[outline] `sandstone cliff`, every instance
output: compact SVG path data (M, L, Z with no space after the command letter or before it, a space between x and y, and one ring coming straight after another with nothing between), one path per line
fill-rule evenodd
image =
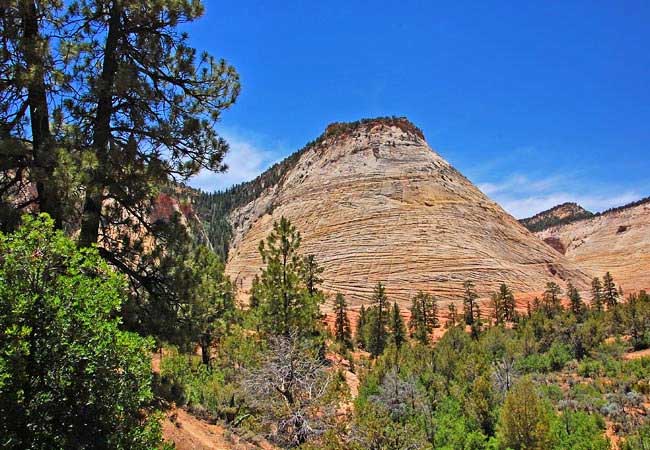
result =
M554 227L538 232L537 235L588 272L591 276L601 276L607 271L611 272L616 282L621 284L624 290L650 289L650 198L632 205L615 209L592 218Z
M483 193L428 146L421 132L405 119L379 119L352 124L334 124L312 145L302 150L274 184L266 186L255 199L232 210L229 217L234 232L226 268L244 299L261 264L257 249L260 240L268 234L274 221L285 215L295 224L303 235L302 252L315 254L324 268L325 291L345 293L352 306L369 301L374 286L379 280L386 284L389 297L405 305L418 289L432 293L443 299L459 301L464 280L473 280L482 295L486 295L504 281L518 292L540 292L548 281L564 282L570 279L579 286L586 286L587 277L578 267L537 238Z

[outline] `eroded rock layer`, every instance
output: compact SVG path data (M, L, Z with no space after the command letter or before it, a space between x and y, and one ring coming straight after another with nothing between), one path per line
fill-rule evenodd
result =
M634 206L617 209L589 219L549 228L537 233L538 236L563 252L565 256L579 265L592 276L602 276L607 271L611 272L615 280L626 290L650 289L650 200Z
M518 292L540 292L549 280L562 284L569 279L580 286L586 286L587 276L571 262L533 235L429 147L420 132L406 120L397 120L364 122L341 133L328 133L313 146L302 152L296 164L283 175L278 183L265 189L257 199L233 211L230 216L234 235L226 269L238 287L243 298L247 298L252 278L261 268L258 243L270 232L273 222L286 215L302 233L302 249L305 254L315 254L324 269L325 291L345 293L353 306L369 302L375 284L379 281L385 283L389 297L405 305L418 290L432 293L444 300L460 300L464 280L472 280L481 294L486 295L504 281Z

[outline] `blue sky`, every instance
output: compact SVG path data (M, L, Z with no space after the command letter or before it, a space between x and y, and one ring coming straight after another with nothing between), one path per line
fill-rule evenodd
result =
M206 0L206 15L187 27L193 46L229 61L240 73L243 91L236 105L225 113L217 128L231 143L229 174L201 174L190 183L209 191L251 178L319 135L330 122L389 115L406 116L423 130L431 146L516 217L523 217L565 201L577 201L592 210L601 210L650 195L650 1L481 2L383 1L254 1L222 2Z

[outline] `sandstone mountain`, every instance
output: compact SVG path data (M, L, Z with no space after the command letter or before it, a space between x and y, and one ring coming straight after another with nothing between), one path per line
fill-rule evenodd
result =
M540 292L549 280L561 283L571 280L579 286L586 287L587 277L578 267L533 235L428 146L421 131L405 119L370 119L349 124L331 124L321 137L250 183L238 186L234 191L239 193L229 212L232 236L226 269L245 300L253 277L260 270L259 243L270 231L273 222L284 216L290 219L302 233L302 252L315 255L324 268L325 291L346 293L351 304L356 306L370 300L374 284L380 281L385 284L390 298L404 304L419 290L432 293L443 299L460 301L463 281L472 280L481 294L486 295L504 281L517 292Z
M540 231L553 226L569 223L594 216L591 212L586 210L578 204L568 202L556 206L548 210L539 213L529 218L521 219L520 222L531 231L535 232Z
M650 197L638 202L608 211L580 221L550 227L537 233L537 235L561 253L584 269L592 276L601 276L607 271L611 272L615 280L626 290L650 289Z

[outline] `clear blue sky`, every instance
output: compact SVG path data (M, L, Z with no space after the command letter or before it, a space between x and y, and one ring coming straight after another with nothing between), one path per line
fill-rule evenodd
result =
M202 174L191 183L210 191L249 179L319 135L330 122L389 115L406 116L423 130L431 146L514 215L522 217L564 201L577 201L596 211L650 195L650 1L481 2L385 1L247 1L226 2L206 0L206 15L187 27L193 45L233 64L241 75L242 93L236 105L224 114L219 129L232 143L231 172L224 175Z

